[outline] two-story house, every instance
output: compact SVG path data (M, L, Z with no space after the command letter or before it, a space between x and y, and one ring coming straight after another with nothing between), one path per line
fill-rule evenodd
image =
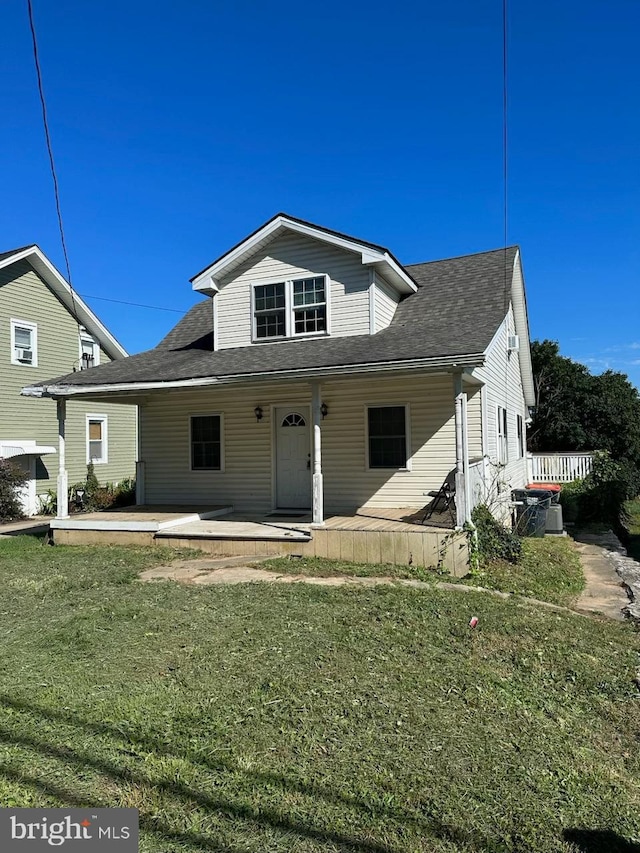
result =
M136 402L139 407L139 502L150 504L226 505L253 514L309 511L316 527L330 514L372 508L420 508L453 471L456 484L457 520L460 526L483 495L494 469L500 473L500 491L508 501L509 487L522 487L526 480L525 445L528 408L535 403L521 257L516 247L421 264L402 265L388 249L280 213L194 276L192 287L204 297L153 350L51 381L30 383L24 394L90 401L86 405L99 408L111 400Z
M79 376L91 367L124 360L128 354L78 295L73 294L69 285L37 246L32 245L0 254L0 458L8 458L30 475L23 496L24 511L31 516L39 510L39 497L57 489L59 462L59 433L56 404L53 400L39 401L21 395L21 388L52 376L76 372ZM68 483L80 482L86 478L87 464L92 460L100 482L117 481L135 474L136 414L134 405L123 406L107 402L98 407L82 400L74 400L67 409L65 427Z

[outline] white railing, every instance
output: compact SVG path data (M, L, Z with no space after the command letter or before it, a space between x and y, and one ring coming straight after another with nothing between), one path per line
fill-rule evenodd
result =
M591 470L593 453L582 453L560 452L558 453L527 453L527 472L529 482L567 483L586 477Z
M483 459L470 465L468 469L470 504L469 513L478 505L486 501L486 489L484 465Z

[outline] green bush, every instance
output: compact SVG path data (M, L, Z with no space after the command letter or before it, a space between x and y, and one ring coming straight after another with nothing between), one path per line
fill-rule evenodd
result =
M475 507L472 513L472 520L477 530L478 551L482 562L490 562L501 558L511 563L517 563L521 556L522 546L520 539L496 519L486 505L482 504Z
M625 517L624 503L632 497L635 484L635 472L625 463L614 461L606 450L594 454L591 471L585 478L563 486L560 496L564 520L578 524L602 523L617 526Z
M25 485L29 478L28 474L21 471L8 460L0 459L0 521L5 522L25 518L20 497L20 489Z

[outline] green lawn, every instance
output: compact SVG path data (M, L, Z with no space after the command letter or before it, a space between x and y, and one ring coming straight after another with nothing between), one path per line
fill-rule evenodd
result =
M522 539L523 552L520 563L515 565L503 560L497 560L483 565L482 569L458 582L517 594L563 605L570 605L584 588L584 577L579 558L570 537ZM432 569L419 567L388 564L364 564L319 558L297 558L283 557L261 562L259 567L285 574L328 577L341 575L363 577L385 576L394 578L413 579L434 583L444 579L455 582L459 580Z
M526 851L635 850L622 841L640 838L640 700L634 680L640 644L631 626L533 608L482 594L396 588L360 589L271 584L205 587L135 581L135 571L168 558L158 549L48 547L24 538L0 541L3 593L0 603L0 804L7 806L81 805L138 807L141 813L142 851L215 851L219 853L422 853L426 851ZM584 839L593 830L605 846L572 845L566 838ZM475 631L467 626L472 615L480 617Z
M522 557L516 565L500 559L487 564L469 582L481 586L535 598L563 605L570 605L584 588L584 577L581 564L572 540L568 537L547 537L540 538L522 538Z

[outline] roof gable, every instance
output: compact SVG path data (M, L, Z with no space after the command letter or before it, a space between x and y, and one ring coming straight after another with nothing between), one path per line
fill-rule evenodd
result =
M411 276L386 248L321 227L283 213L279 213L191 279L193 290L206 293L214 293L220 289L222 278L230 276L234 270L254 254L263 250L276 238L287 231L303 235L332 245L359 256L363 265L378 269L392 285L402 294L408 294L416 291L417 287Z
M129 354L103 324L89 307L70 286L60 273L36 244L24 247L0 254L0 269L6 268L14 264L24 260L29 263L70 314L75 315L80 323L97 341L111 359L124 359Z

